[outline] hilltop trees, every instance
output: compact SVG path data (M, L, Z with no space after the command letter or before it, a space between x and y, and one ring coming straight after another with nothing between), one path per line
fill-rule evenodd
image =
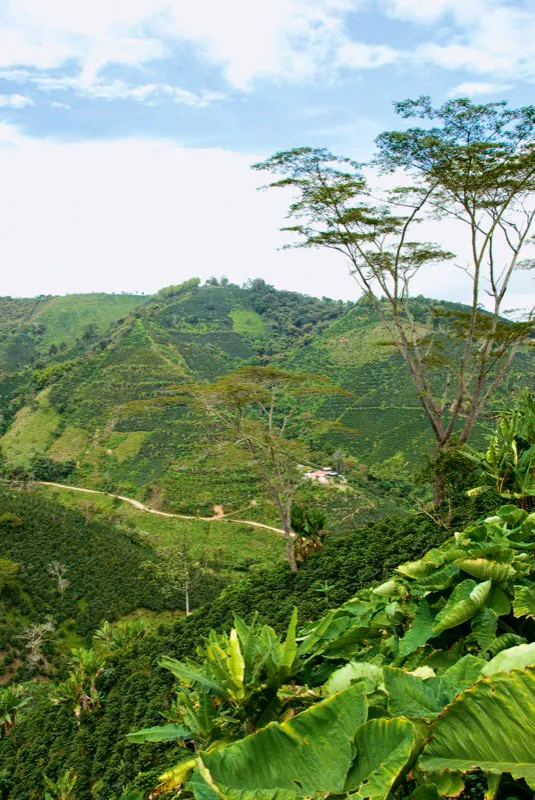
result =
M302 148L278 153L254 167L276 176L270 187L289 187L297 194L288 211L297 224L284 229L297 234L296 247L332 249L344 255L354 278L405 362L434 437L437 456L451 448L457 439L464 444L494 391L502 383L516 351L531 330L532 308L524 316L522 322L505 321L503 316L510 283L516 270L533 268L535 261L530 256L535 212L535 106L509 110L504 102L477 106L466 99L453 100L436 109L425 97L395 104L396 112L404 119L424 120L424 126L383 133L377 140L378 152L374 165L405 180L403 185L387 190L372 188L358 163L321 149ZM425 321L416 318L412 297L415 280L434 264L450 270L452 262L463 270L469 283L471 300L466 312L443 313ZM436 219L452 223L462 251L460 262L449 252L417 235L417 224ZM439 478L435 485L435 502L440 502L443 489ZM489 310L480 308L485 300Z

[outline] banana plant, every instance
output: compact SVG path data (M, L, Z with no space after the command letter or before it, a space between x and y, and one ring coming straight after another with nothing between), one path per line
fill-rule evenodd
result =
M283 641L270 626L259 625L256 613L249 625L236 614L233 629L228 633L218 634L212 631L203 645L198 648L199 661L180 661L164 656L159 664L170 671L179 681L176 700L165 716L168 723L128 734L131 743L174 741L197 750L214 748L250 733L274 719L281 717L288 706L301 706L318 697L291 682L299 669L298 645L296 639L297 609L294 609ZM182 761L173 773L175 782L185 780L190 770Z
M29 701L29 697L28 692L23 685L13 685L0 688L0 735L6 736L14 726L19 713Z
M514 501L526 508L531 507L535 492L535 396L526 388L513 405L502 412L497 427L489 442L487 450L484 456L472 450L467 450L463 453L482 468L486 483L471 490L468 494L476 495L491 486L503 497Z
M52 698L52 703L66 703L72 710L78 722L83 712L92 711L98 707L100 700L96 682L104 668L104 661L102 655L94 650L81 647L72 649L70 661L72 668L66 680L58 685Z
M295 611L283 642L270 628L236 618L230 634L211 634L198 652L199 661L161 660L180 681L176 704L166 714L168 724L129 735L130 741L177 741L196 750L163 775L156 792L189 790L197 800L299 800L306 797L332 795L360 800L390 800L394 797L429 800L459 796L471 769L479 768L488 784L487 800L493 800L505 773L535 789L535 760L529 749L535 734L535 515L508 504L492 516L465 527L442 546L429 551L423 558L401 565L390 579L375 587L359 591L352 599L296 633Z

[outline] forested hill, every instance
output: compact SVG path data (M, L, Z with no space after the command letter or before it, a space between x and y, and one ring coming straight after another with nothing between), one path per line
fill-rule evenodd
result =
M151 404L153 398L172 394L177 385L187 381L209 380L245 364L274 364L295 370L328 375L333 382L351 391L351 397L333 397L313 409L317 415L338 420L354 434L332 435L317 443L318 459L329 459L337 448L385 474L404 471L406 461L418 465L430 444L429 433L406 369L388 341L372 310L364 303L347 303L276 290L259 279L243 287L213 280L204 285L194 279L147 297L123 295L76 296L29 301L4 299L4 323L0 331L0 409L3 416L2 454L9 464L45 478L69 477L70 483L127 494L183 512L210 511L215 503L238 508L259 497L254 476L199 449L199 419L178 403ZM438 304L421 298L414 301L413 311L422 327L437 323L432 310ZM530 378L521 354L508 382L512 385Z

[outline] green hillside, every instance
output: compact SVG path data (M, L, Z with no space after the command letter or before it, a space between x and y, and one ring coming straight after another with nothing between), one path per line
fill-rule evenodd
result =
M43 296L31 299L6 297L0 298L0 372L13 370L32 363L56 350L61 351L71 349L77 340L89 339L106 331L110 325L130 313L146 301L147 297L138 295L93 293L94 294L68 295L59 297Z
M350 397L333 397L309 407L319 416L340 422L346 431L316 440L317 463L330 461L335 449L390 478L407 476L407 468L420 468L432 440L406 369L366 302L352 304L278 291L258 279L245 287L214 281L202 286L195 279L163 290L151 299L124 295L75 297L38 301L36 311L29 301L13 301L16 307L9 312L15 320L23 307L31 319L48 320L45 335L56 341L69 332L71 347L51 353L34 367L4 373L0 394L7 412L1 447L8 464L28 470L35 455L45 455L56 463L70 463L69 483L122 493L177 512L210 515L215 505L228 512L252 506L253 519L276 521L274 509L264 501L255 474L211 450L207 421L178 402L169 402L178 386L189 381L209 380L245 364L269 364L330 377L333 383L351 391ZM377 487L362 479L361 467L348 477L350 486L358 493L358 507L377 507ZM418 298L412 309L423 329L434 324L433 306L452 311L459 307ZM521 352L500 394L531 380L531 368ZM74 318L82 329L94 309L96 315L89 334L75 338ZM473 440L480 441L488 423L483 418ZM103 335L101 327L114 313L117 321ZM339 506L347 505L339 492Z

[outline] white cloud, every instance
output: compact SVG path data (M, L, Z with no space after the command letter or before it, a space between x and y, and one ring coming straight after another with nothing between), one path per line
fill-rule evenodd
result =
M384 0L383 7L390 16L425 25L435 24L437 40L423 43L414 49L413 58L415 63L427 62L446 69L467 71L477 75L491 76L503 80L535 79L535 7L532 0L518 0L513 4L503 0L424 0Z
M483 82L463 82L452 88L448 93L450 97L455 97L466 96L470 97L502 93L510 89L512 85L508 84Z
M372 45L355 42L348 42L341 46L338 52L338 61L341 65L357 69L364 69L375 68L395 63L401 56L400 52L390 47L382 45Z
M198 274L202 277L225 274L238 283L259 275L283 288L298 289L312 294L353 297L355 288L341 261L325 254L277 250L287 239L278 229L283 225L287 199L280 193L255 191L262 180L248 165L264 154L245 155L220 149L189 149L168 141L134 140L59 143L25 136L15 126L0 123L0 171L3 187L0 196L0 258L5 265L0 294L23 295L85 291L155 290Z
M256 192L263 177L249 170L250 163L266 154L241 154L221 149L186 148L169 141L133 140L60 143L28 137L12 125L0 124L0 171L3 187L0 197L0 259L5 266L0 294L27 295L89 291L153 290L195 276L225 275L237 283L259 276L281 288L297 290L320 296L356 298L356 288L341 257L331 252L278 250L290 238L280 232L289 198L285 191ZM420 278L415 290L431 296L457 300L467 299L468 287L462 271L436 268ZM458 239L458 228L431 223L421 237L443 240L450 249ZM522 272L513 287L519 299L510 300L509 305L526 305L533 293L531 276Z
M163 101L168 100L181 104L202 108L217 100L225 99L224 93L204 91L198 94L183 89L179 87L158 83L135 85L121 81L99 82L87 87L75 86L80 94L91 97L110 100L121 99L131 99L149 105L155 105Z
M448 15L460 23L472 22L499 4L500 0L380 0L380 5L385 11L387 15L397 19L401 19L426 24L434 23L443 17Z
M268 4L246 0L197 0L193 3L188 0L94 0L90 3L74 3L69 0L6 0L8 6L0 33L0 67L32 66L45 71L64 65L69 60L79 61L82 69L80 83L89 87L97 82L102 69L108 64L143 65L169 54L184 41L193 43L199 52L223 69L229 82L240 88L248 88L252 80L265 76L281 79L307 78L329 65L339 46L347 41L344 25L345 15L358 6L361 0L272 0Z
M164 83L135 84L120 80L106 81L98 79L89 84L78 78L64 77L60 78L41 72L36 74L26 69L0 69L0 78L23 84L32 83L40 90L51 93L71 90L83 97L98 98L107 100L130 99L149 105L155 105L166 100L186 105L202 108L217 100L225 99L226 95L220 92L203 91L196 93ZM66 104L59 102L54 107L69 108Z
M0 94L0 108L7 108L20 109L34 105L34 102L31 97L25 96L21 94Z

